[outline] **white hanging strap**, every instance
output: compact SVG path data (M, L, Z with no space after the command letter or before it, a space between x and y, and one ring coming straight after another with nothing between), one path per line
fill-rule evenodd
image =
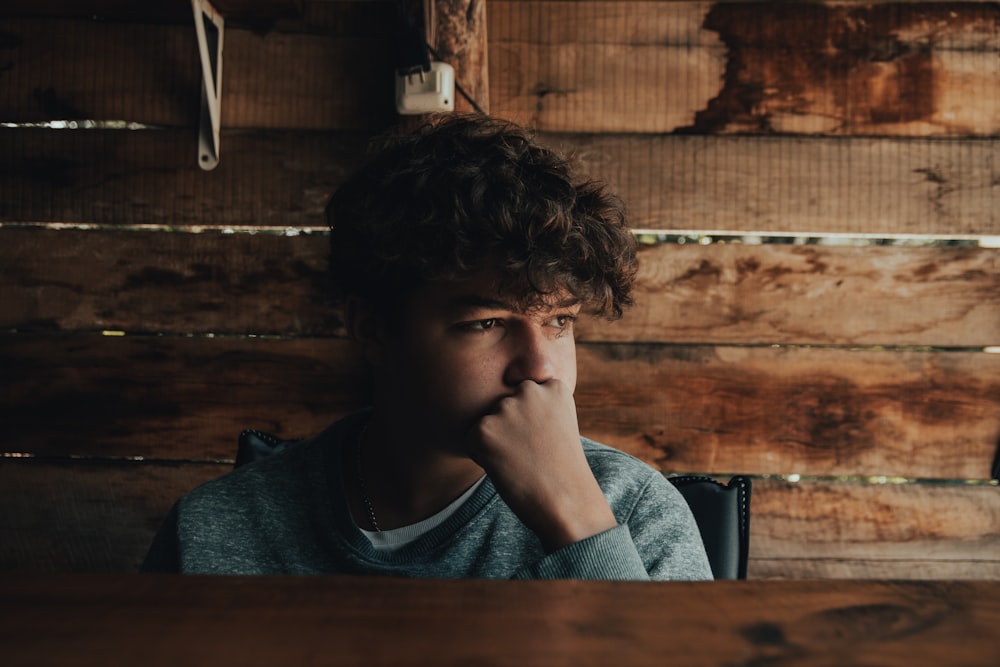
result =
M191 0L202 70L203 79L199 133L199 150L198 165L205 170L212 170L218 165L220 152L220 110L224 21L222 15L206 0Z

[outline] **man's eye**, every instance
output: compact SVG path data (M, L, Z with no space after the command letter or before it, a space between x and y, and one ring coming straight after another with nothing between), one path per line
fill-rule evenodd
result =
M556 327L561 328L566 328L572 325L572 323L577 319L571 315L558 315L553 318L552 322Z
M464 327L471 331L488 331L498 325L499 321L497 318L487 318L489 319L478 320L469 323Z

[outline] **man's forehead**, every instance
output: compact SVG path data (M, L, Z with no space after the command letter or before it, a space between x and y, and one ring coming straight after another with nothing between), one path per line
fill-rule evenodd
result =
M413 293L414 303L451 312L464 310L485 309L499 309L525 313L572 307L581 303L581 299L577 296L559 280L553 280L552 284L541 287L533 286L526 280L519 280L517 276L510 276L496 269L483 269L478 271L460 276L436 279L417 285Z
M437 293L452 307L476 308L474 307L497 308L519 311L566 307L574 305L580 301L566 287L556 284L549 289L543 290L511 280L497 271L485 270L456 279L436 281L426 286L432 291Z
M461 292L449 295L447 299L449 307L457 309L492 308L521 312L572 307L580 303L579 299L571 294L567 289L552 293L532 292L523 296L498 292L489 293Z

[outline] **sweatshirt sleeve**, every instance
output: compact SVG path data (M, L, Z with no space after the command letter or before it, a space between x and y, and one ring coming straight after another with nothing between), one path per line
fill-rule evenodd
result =
M140 571L146 573L180 573L180 565L177 518L177 505L175 504L163 522L152 543L141 566Z
M513 579L562 579L649 580L649 576L633 542L627 525L619 525L613 528L557 550L537 561L521 568L514 575Z
M521 567L514 575L514 579L554 579L559 578L625 580L707 580L713 578L697 525L683 496L659 472L646 468L639 481L633 476L622 481L621 475L601 483L618 521L618 526L548 554L537 561Z

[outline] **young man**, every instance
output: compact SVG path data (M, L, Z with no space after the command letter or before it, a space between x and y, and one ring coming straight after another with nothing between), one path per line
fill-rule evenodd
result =
M350 335L372 370L373 408L340 420L319 435L201 487L178 502L149 553L144 569L207 573L328 573L447 577L655 579L704 579L712 577L699 533L684 499L658 472L630 456L580 437L573 394L576 381L574 322L583 314L619 317L628 304L636 269L635 247L619 201L601 185L576 179L563 158L536 144L518 127L483 117L452 116L388 143L332 198L327 211L331 229L331 274Z

